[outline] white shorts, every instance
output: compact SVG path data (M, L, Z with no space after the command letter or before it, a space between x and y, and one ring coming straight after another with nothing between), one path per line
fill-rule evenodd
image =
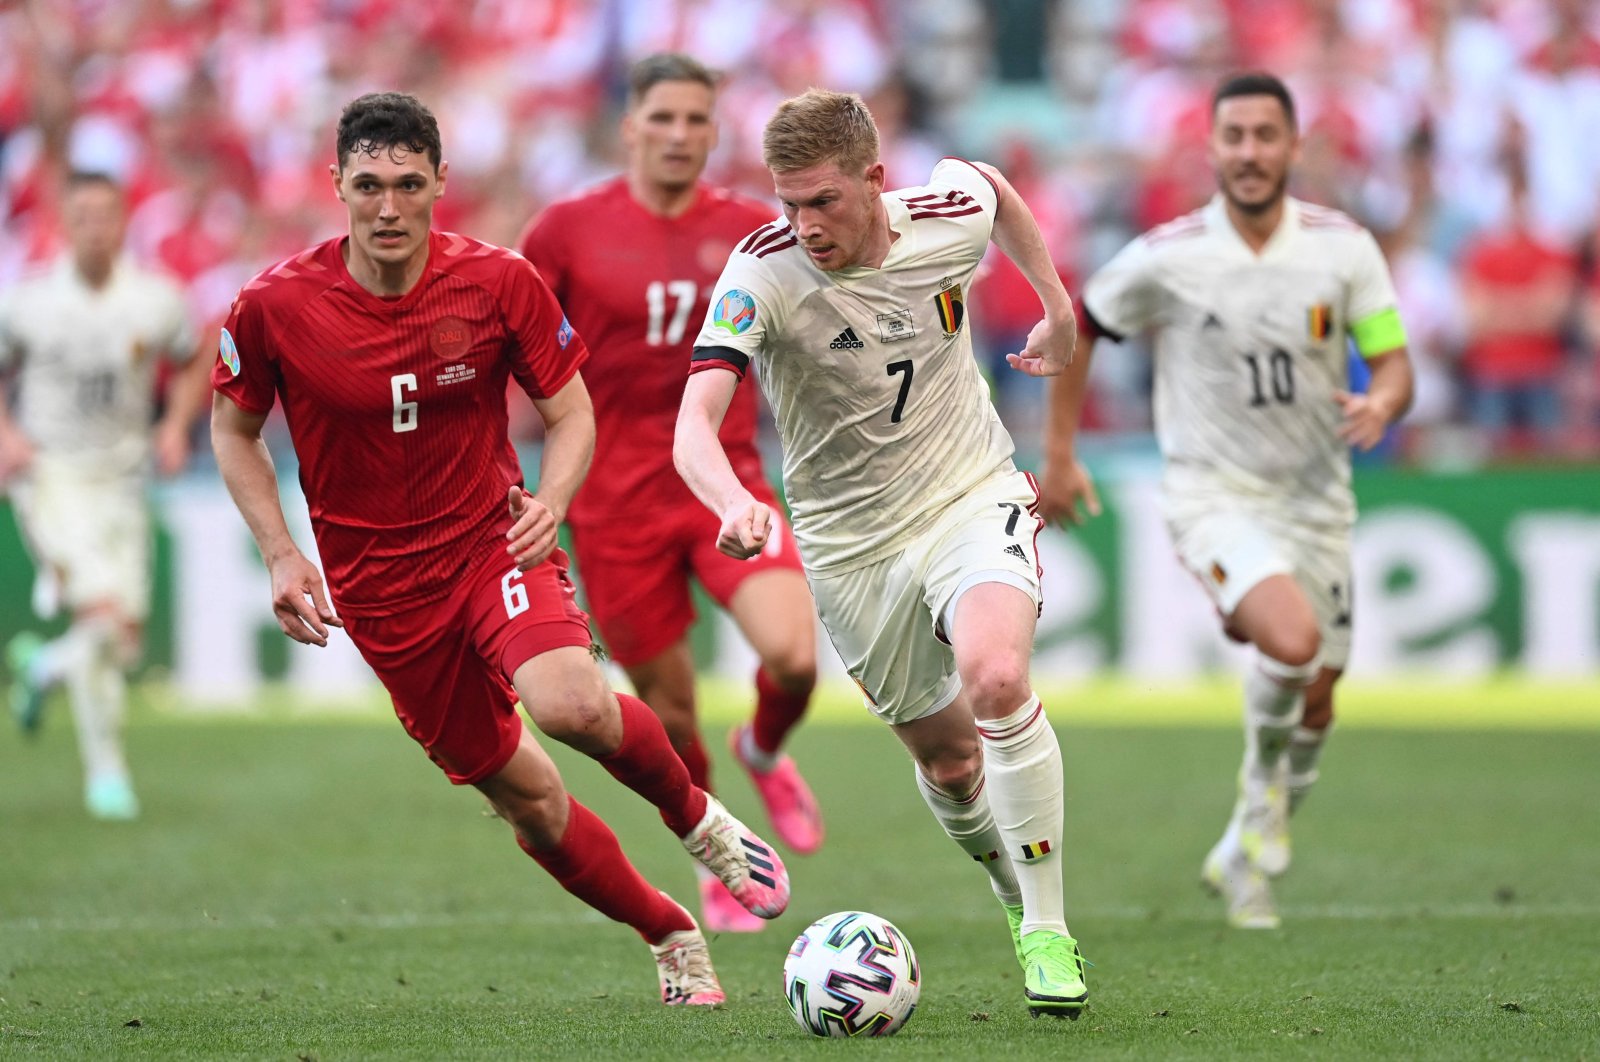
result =
M1352 616L1351 543L1349 530L1312 529L1295 523L1286 515L1278 520L1261 514L1207 505L1205 511L1169 504L1167 523L1179 559L1201 584L1223 617L1230 616L1248 591L1272 575L1293 575L1313 608L1321 634L1323 666L1343 670L1350 654Z
M150 600L150 527L143 478L95 475L87 469L38 456L27 476L13 483L11 493L18 521L36 568L35 609L48 618L55 603L74 610L90 605L113 604L124 617L141 622L148 616Z
M1031 475L1011 470L984 481L908 542L903 550L864 567L841 572L807 573L821 619L838 654L865 695L868 709L889 724L903 724L931 715L948 705L962 688L947 633L957 600L975 584L995 582L1018 587L1038 605L1042 601L1036 537L1043 524L1037 513L1038 495Z

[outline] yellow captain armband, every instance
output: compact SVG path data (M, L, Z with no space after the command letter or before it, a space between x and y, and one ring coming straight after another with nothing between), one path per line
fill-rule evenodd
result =
M1397 309L1392 307L1350 324L1349 330L1363 358L1374 358L1408 345L1404 327Z

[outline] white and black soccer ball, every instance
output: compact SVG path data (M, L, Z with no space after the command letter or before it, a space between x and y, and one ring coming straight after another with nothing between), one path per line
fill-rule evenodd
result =
M897 1032L912 1016L920 995L920 966L909 941L895 925L877 915L856 911L833 913L812 923L794 940L784 964L784 990L791 1012L799 1025L813 1035L830 1037L885 1036Z

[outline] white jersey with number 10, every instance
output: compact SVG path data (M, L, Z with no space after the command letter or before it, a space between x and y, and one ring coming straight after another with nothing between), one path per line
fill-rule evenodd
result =
M1097 326L1115 338L1155 329L1154 415L1158 440L1166 462L1164 485L1171 504L1219 494L1271 512L1288 512L1302 524L1347 525L1355 519L1348 447L1338 436L1342 413L1334 392L1347 389L1350 326L1396 307L1396 295L1382 254L1370 233L1342 213L1287 198L1281 223L1258 255L1247 246L1230 222L1220 196L1206 207L1153 230L1133 241L1087 282L1082 302Z

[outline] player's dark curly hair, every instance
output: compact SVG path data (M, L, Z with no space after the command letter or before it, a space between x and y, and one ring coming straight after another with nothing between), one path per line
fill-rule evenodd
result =
M411 153L426 153L436 171L442 159L441 139L436 119L429 109L412 95L394 92L364 94L347 105L341 115L337 131L338 163L341 170L352 151L375 157L382 151L398 148Z
M1282 80L1272 74L1260 71L1252 71L1231 76L1224 80L1213 93L1211 113L1214 119L1218 107L1223 100L1238 97L1264 95L1273 97L1280 102L1291 129L1295 128L1297 124L1295 108L1290 92Z

